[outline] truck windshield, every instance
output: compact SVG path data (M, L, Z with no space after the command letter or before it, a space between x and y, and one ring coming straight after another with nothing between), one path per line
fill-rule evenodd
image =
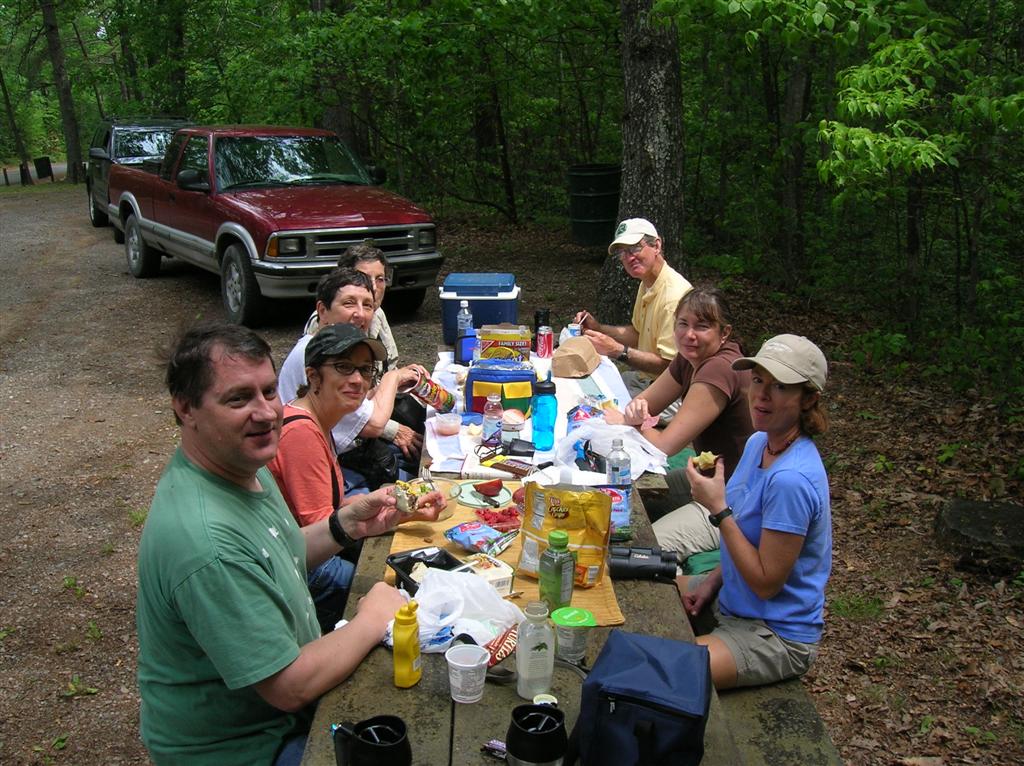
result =
M320 184L370 184L370 179L364 168L338 138L325 136L258 136L254 137L225 137L216 139L214 153L217 187L221 191L243 187Z
M119 129L115 132L114 147L114 155L123 163L141 162L145 159L153 158L158 159L162 158L168 143L175 129Z

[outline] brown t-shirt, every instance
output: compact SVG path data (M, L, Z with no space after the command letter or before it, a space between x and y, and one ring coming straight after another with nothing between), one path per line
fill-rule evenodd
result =
M685 397L692 383L697 382L709 385L723 393L729 399L726 407L714 421L692 441L696 452L708 451L724 456L726 480L732 475L748 438L753 431L751 422L747 395L750 382L750 370L738 371L732 369L732 363L743 355L738 344L728 340L716 354L702 362L695 371L690 362L678 354L669 365L669 373L683 388L681 398Z

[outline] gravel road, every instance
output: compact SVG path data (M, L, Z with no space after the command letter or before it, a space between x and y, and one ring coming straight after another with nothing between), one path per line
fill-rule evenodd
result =
M181 326L201 317L222 317L218 277L166 259L158 279L136 280L128 273L123 248L113 242L112 228L92 229L87 219L84 187L44 183L29 189L0 189L0 401L0 579L0 762L146 763L146 754L138 739L138 700L135 684L135 558L138 539L155 483L178 438L163 383L158 354ZM523 288L546 305L582 305L594 287L577 273L579 262L557 258ZM414 318L392 322L404 361L432 365L440 334L438 297L431 294ZM466 270L473 253L486 253L476 261L499 259L509 247L498 230L483 234L464 226L452 233L446 270ZM312 301L275 303L276 314L260 332L270 341L279 362L288 353L312 307ZM550 252L547 246L524 248L539 259ZM533 304L522 303L521 317L532 316ZM490 269L520 271L515 269L497 261Z

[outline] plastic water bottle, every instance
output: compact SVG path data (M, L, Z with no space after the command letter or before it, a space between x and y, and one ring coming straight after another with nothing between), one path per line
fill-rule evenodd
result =
M535 601L528 604L525 610L526 619L520 623L518 630L518 641L516 649L517 692L520 697L532 701L537 694L547 693L550 689L553 669L555 646L555 634L548 621L548 607L541 601Z
M547 606L550 614L563 607L571 604L575 574L575 560L568 548L568 534L563 530L552 530L548 537L549 545L539 559L538 573L540 598Z
M496 445L500 443L501 431L501 426L504 413L499 394L494 393L488 395L483 412L482 435L482 443L490 445Z
M607 472L607 484L620 486L631 484L631 467L629 454L623 448L623 441L619 438L612 440L612 449L606 460Z
M534 394L531 404L531 414L532 436L534 446L537 451L548 451L553 448L555 423L557 414L556 385L552 382L550 372L545 380L534 383Z
M457 325L457 334L459 337L469 335L469 331L473 328L473 317L467 300L461 300L460 307L456 317Z

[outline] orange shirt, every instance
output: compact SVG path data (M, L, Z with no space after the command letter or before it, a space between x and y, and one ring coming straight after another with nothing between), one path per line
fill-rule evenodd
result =
M333 447L307 411L287 404L284 408L284 417L299 415L303 416L283 426L277 453L268 465L290 510L301 528L326 518L334 509L333 502L334 486L338 487L339 505L343 494L343 478Z

